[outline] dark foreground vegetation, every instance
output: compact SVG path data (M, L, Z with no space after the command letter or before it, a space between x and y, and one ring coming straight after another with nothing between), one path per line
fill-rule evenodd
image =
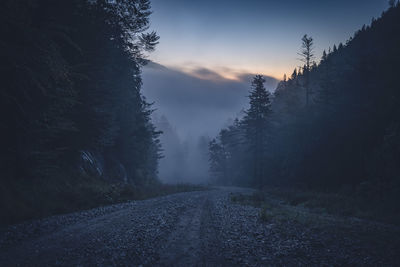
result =
M0 204L1 224L93 207L133 199L138 199L188 189L184 186L164 186L157 181L157 167L160 156L159 133L150 120L152 109L141 93L141 67L145 62L146 53L151 52L157 44L158 36L149 30L150 2L146 0L94 1L71 0L65 1L41 0L5 0L0 3L0 59L1 78L0 105Z
M260 188L273 186L282 188L286 193L288 188L296 188L300 190L329 193L319 200L330 204L320 208L328 208L341 203L349 206L360 207L360 213L378 211L389 217L399 213L400 193L400 94L398 78L400 57L400 5L392 0L391 7L378 19L373 19L370 26L364 26L358 31L344 44L335 45L324 53L318 64L314 62L313 39L307 35L303 36L300 54L304 67L295 70L289 78L285 77L273 94L265 90L262 76L255 76L250 94L250 106L243 118L237 119L233 125L221 131L218 137L210 143L210 159L211 169L218 183L250 186ZM341 197L329 199L329 194L339 194ZM312 206L312 200L298 200ZM342 212L347 212L347 208L343 207Z
M102 179L92 178L75 180L69 178L64 181L56 180L40 180L28 181L23 184L13 184L0 191L1 197L1 209L3 216L0 222L0 226L6 225L32 219L42 218L57 214L61 214L103 206L135 200L141 200L171 194L183 192L209 190L204 186L200 186L185 184L177 184L173 185L157 182L140 187L129 184L121 183L111 183Z

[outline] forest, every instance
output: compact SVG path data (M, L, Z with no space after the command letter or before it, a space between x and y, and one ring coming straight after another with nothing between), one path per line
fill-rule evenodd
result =
M390 0L378 5L376 0L298 1L155 0L1 0L0 5L0 266L398 266L400 262L400 88L400 1ZM362 27L357 23L383 9L381 15ZM345 42L334 43L355 28L359 29ZM279 80L277 75L293 69L294 64L300 64Z
M340 43L324 51L321 60L314 57L314 39L306 35L302 38L299 55L302 66L295 69L290 76L285 76L272 94L262 85L265 81L262 76L254 76L249 97L250 106L243 117L236 119L232 125L221 130L219 134L209 145L210 169L216 182L220 184L249 186L259 188L273 186L325 192L333 192L360 197L366 201L371 201L392 212L398 212L398 207L400 192L400 94L397 80L400 42L400 37L397 33L400 29L400 6L394 3L379 19L373 19L370 25L365 25L359 30L344 44Z
M59 3L43 0L7 0L2 3L2 36L1 63L3 86L1 92L1 179L2 211L12 218L19 218L18 206L23 216L32 217L37 211L37 198L46 203L55 197L62 204L67 198L77 206L98 205L97 199L113 198L114 193L130 195L130 190L159 186L158 167L160 158L177 148L161 141L162 132L156 128L151 118L154 109L142 94L141 68L148 63L147 55L154 50L160 38L149 28L150 4L149 0L131 1L63 1ZM296 68L291 75L285 75L273 92L265 89L263 76L258 75L253 78L249 99L250 108L228 127L221 130L218 136L209 143L209 156L210 184L246 186L259 188L270 186L349 194L384 203L387 208L396 209L400 188L399 96L397 80L400 36L392 33L399 31L399 5L394 3L381 16L359 30L345 44L341 43L325 50L321 59L315 58L313 37L305 35L299 42L301 67ZM185 160L183 155L165 160L167 167L193 176L196 172L206 177L203 160L197 156L187 167L180 164ZM55 204L40 211L45 214L64 210ZM202 137L201 151L205 150L207 137ZM168 137L172 126L162 127Z
M96 180L112 183L132 184L138 187L156 183L157 166L161 150L159 139L160 132L155 129L150 118L153 109L141 93L141 67L144 63L145 53L150 52L156 47L159 37L149 29L150 4L148 0L134 1L95 1L7 0L1 2L1 73L2 80L1 99L1 155L0 164L2 211L10 217L19 217L17 209L25 215L42 207L53 211L62 207L46 207L51 200L58 202L72 201L79 202L81 198L103 198L104 190L95 188ZM105 187L102 183L96 187Z

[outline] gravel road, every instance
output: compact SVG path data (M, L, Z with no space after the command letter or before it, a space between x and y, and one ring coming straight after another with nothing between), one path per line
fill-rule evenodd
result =
M288 266L375 265L394 266L400 264L399 231L397 227L390 227L359 221L332 220L328 223L315 225L301 223L289 219L285 221L265 223L260 220L260 209L253 207L233 203L229 198L232 193L250 193L250 189L228 188L220 188L214 190L182 193L141 201L137 201L94 209L25 223L8 227L0 230L0 266L158 266L280 266L284 265ZM378 234L380 238L373 238Z

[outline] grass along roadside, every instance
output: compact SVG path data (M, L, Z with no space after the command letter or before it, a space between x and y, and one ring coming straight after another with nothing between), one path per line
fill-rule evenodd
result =
M135 186L124 184L110 183L101 179L89 178L84 179L66 180L61 179L49 180L49 179L26 181L20 183L16 182L4 183L0 186L0 226L8 225L32 219L37 219L62 214L94 208L107 205L121 203L133 200L139 200L176 193L192 191L207 190L208 188L204 186L185 184L168 185L157 182L151 184L139 186Z
M355 219L362 219L400 226L400 214L385 206L384 203L378 204L374 201L337 194L332 194L277 188L269 188L249 194L231 194L231 201L242 204L255 206L260 208L260 219L263 221L280 221L289 219L293 219L303 223L306 223L324 220L329 220L329 218L342 219L350 218Z
M249 205L259 208L259 222L268 234L270 238L275 236L274 241L285 240L277 245L283 244L285 248L278 250L288 256L299 255L300 265L335 266L398 266L400 246L400 227L392 224L383 223L372 220L358 218L351 215L342 215L326 212L331 209L322 205L326 202L318 200L319 196L307 193L309 198L302 200L320 204L318 208L308 207L304 202L300 203L290 202L293 198L297 199L302 194L284 197L287 192L277 192L278 189L273 189L271 194L267 191L260 191L249 194L232 193L230 197L232 202L241 205ZM325 264L321 264L320 259L324 259ZM330 198L333 196L324 196Z

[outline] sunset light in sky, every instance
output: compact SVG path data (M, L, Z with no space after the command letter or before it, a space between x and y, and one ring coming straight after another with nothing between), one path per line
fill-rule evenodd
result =
M150 59L160 64L189 72L198 68L207 68L226 78L233 79L240 73L259 73L281 79L284 73L290 74L299 64L297 53L300 47L300 39L305 34L311 35L315 39L316 51L316 58L319 60L323 50L341 42L345 43L363 24L369 24L372 17L378 17L387 6L387 0L318 1L314 0L300 1L290 0L286 1L256 0L241 1L213 0L198 1L176 0L152 0L153 13L151 19L151 28L157 31L161 38L155 53L151 54Z

